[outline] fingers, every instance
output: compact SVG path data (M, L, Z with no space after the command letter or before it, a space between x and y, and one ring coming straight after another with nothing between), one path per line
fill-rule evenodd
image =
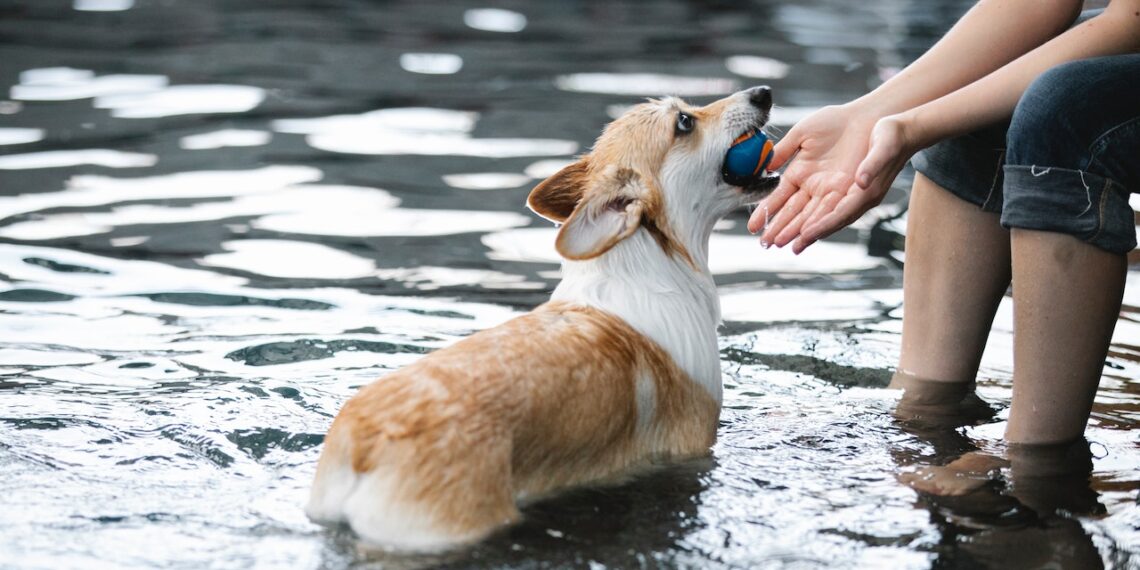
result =
M781 177L780 182L776 189L757 203L756 208L751 215L747 225L748 230L754 234L764 229L772 216L779 212L791 196L799 190L798 184L793 181L793 177L785 175Z
M773 149L773 156L767 168L768 171L775 171L784 165L799 149L803 141L804 137L801 129L794 127L785 136L776 143Z
M865 189L871 186L871 181L877 178L886 169L888 164L894 156L889 154L885 148L877 145L871 147L871 151L863 160L855 171L855 184Z
M799 235L805 221L812 218L814 212L818 210L821 200L812 199L803 207L771 241L772 245L779 247L784 247Z
M754 234L766 227L769 221L770 215L770 211L763 201L758 204L756 208L751 214L747 224L747 228L750 233Z
M855 180L860 187L865 189L871 186L872 182L886 171L891 163L895 162L903 152L901 141L901 136L897 122L888 118L879 121L872 132L870 149L856 170Z
M765 229L761 238L761 244L766 247L775 243L776 238L803 209L810 199L810 195L804 191L799 191L792 195L774 215L770 219Z
M828 193L821 201L819 207L817 207L810 218L804 224L805 228L810 226L834 210L835 207L844 196L844 194L836 193Z
M867 155L859 165L857 169L855 178L856 182L861 188L865 189L869 187L874 179L878 178L890 162L895 158L894 154L883 145L873 143L871 148Z
M818 240L829 235L838 229L838 227L826 234L809 234L805 235L804 231L813 226L820 220L831 214L835 207L841 200L843 195L839 193L829 193L821 199L810 215L803 222L799 236L797 236L792 248L793 252L797 255L803 251Z
M831 211L811 223L805 225L801 232L799 240L793 249L797 254L813 243L830 235L854 222L874 204L865 202L868 198L864 192L852 191L837 202Z

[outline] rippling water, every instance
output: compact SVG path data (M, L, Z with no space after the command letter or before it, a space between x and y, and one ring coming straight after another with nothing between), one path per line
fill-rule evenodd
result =
M1011 313L1003 304L983 364L979 393L1000 410L994 420L966 428L928 429L892 419L897 393L884 388L897 354L901 305L898 228L904 195L898 188L866 221L800 256L760 249L744 230L744 211L721 223L712 241L712 267L722 288L726 405L712 459L670 467L622 487L584 490L527 509L525 522L474 548L438 557L394 557L359 549L350 534L312 525L301 511L324 432L345 398L381 373L541 303L559 278L551 227L522 208L528 188L589 146L605 122L641 97L675 93L701 102L758 82L775 87L775 127L784 129L815 108L859 95L920 53L965 9L965 2L800 3L654 2L261 2L254 0L0 0L0 475L6 507L0 510L0 566L16 568L388 567L588 567L964 568L1013 559L1032 566L1043 553L1076 566L1135 567L1140 551L1138 424L1140 412L1140 290L1130 286L1088 433L1094 455L1092 477L1057 489L1065 510L1035 513L998 481L983 496L955 501L922 495L897 481L897 475L999 445L1010 389Z

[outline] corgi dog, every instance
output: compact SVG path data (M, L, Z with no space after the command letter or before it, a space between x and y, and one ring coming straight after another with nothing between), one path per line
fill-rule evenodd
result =
M717 220L775 188L778 176L762 173L741 187L727 183L721 170L727 152L736 138L764 127L773 101L768 87L752 87L700 108L672 97L636 105L608 125L590 152L533 188L527 205L538 214L561 225L554 245L564 259L563 278L549 301L529 313L440 349L359 390L335 417L325 440L306 512L315 522L346 522L367 544L394 551L439 551L474 542L521 518L517 504L575 486L621 481L655 463L707 455L715 441L722 396L717 330L720 320L719 298L707 263L709 239Z

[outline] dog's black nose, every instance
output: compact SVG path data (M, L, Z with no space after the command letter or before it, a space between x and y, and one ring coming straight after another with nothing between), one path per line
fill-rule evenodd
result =
M771 110L772 102L771 88L765 86L759 86L748 89L747 91L751 104L765 111Z

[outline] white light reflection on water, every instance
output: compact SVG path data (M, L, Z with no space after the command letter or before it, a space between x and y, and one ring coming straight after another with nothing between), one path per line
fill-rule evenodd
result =
M469 9L464 12L463 21L469 27L480 30L504 33L514 33L522 31L527 26L527 19L525 15L509 10L494 8L485 8L481 9Z
M761 249L755 237L714 233L710 240L709 265L713 274L727 274L745 272L791 273L842 273L864 270L880 266L883 262L866 255L866 248L860 245L822 242L816 244L798 256L785 249ZM526 228L488 234L480 239L490 250L488 257L498 260L560 263L562 259L553 246L558 229L552 228Z
M0 128L0 145L8 145L25 144L37 142L43 139L45 132L43 129L33 128Z
M379 110L357 115L344 115L310 119L293 119L273 121L273 128L280 132L308 135L306 141L315 148L338 153L381 155L440 155L473 156L494 158L569 155L577 151L578 145L575 141L554 139L486 138L472 138L470 134L478 117L477 113L431 108L400 108Z
M134 200L237 196L260 193L291 185L321 180L322 172L316 168L304 166L268 166L263 168L239 171L196 171L149 177L119 178L91 175L74 176L68 180L66 189L61 191L0 197L0 219L20 214L40 211L53 208L98 206Z
M316 118L274 120L271 124L273 129L279 132L297 134L315 134L334 133L344 131L375 131L379 132L400 131L447 133L467 133L473 129L479 114L472 112L433 108L409 107L381 109L355 115L340 115Z
M172 224L224 219L234 217L297 213L304 212L310 215L335 218L343 213L341 209L363 215L396 206L400 201L383 190L361 187L327 185L267 186L251 190L249 194L236 196L231 200L207 202L182 206L151 204L134 204L115 207L108 212L96 212L45 214L32 221L17 223L0 228L0 235L17 239L48 239L101 233L114 227L138 224ZM163 199L161 192L148 196L153 199ZM334 228L336 223L325 222Z
M117 201L224 196L233 199L186 205L130 204L114 207L106 212L95 212L42 214L34 220L14 223L0 228L0 236L26 240L42 240L102 233L113 228L138 224L175 224L240 217L256 217L252 227L280 232L332 236L421 236L496 231L528 225L531 219L521 213L509 212L398 208L400 201L385 190L365 187L313 184L289 185L288 172L270 173L260 183L242 186L240 191L226 192L235 185L253 178L245 173L236 173L228 180L226 176L208 177L198 173L186 173L175 177L197 174L191 180L216 183L213 194L190 192L183 185L170 183L165 177L149 178L154 184L137 186L145 195L126 191L132 185L116 179L93 177L89 180L96 188L70 196L65 192L60 195L47 195L39 202L46 208L104 202L98 198ZM311 173L297 172L292 176L307 176ZM0 198L0 214L4 203Z
M725 320L734 321L771 323L779 322L844 321L866 320L883 316L885 311L902 304L901 291L897 289L845 291L829 290L826 295L821 295L819 291L803 289L764 289L752 285L745 287L733 287L721 288L722 315Z
M576 141L553 139L490 138L477 139L464 135L420 134L395 132L383 134L364 132L343 132L334 134L311 135L307 139L310 145L317 149L340 153L376 155L432 155L471 156L493 158L566 155L575 153L579 147Z
M484 172L480 173L450 174L441 176L444 183L453 188L469 190L490 190L516 188L528 184L533 178L526 174L503 172Z
M224 129L215 131L185 136L180 139L179 144L183 149L192 150L200 150L215 149L227 147L241 147L262 146L268 144L272 137L272 133L258 130L238 129Z
M246 240L226 242L221 245L228 253L208 255L201 260L202 265L235 269L272 277L285 278L350 279L372 276L376 269L374 262L324 245L303 242L265 239L261 240Z
M565 159L547 159L533 162L524 169L524 174L534 179L544 179L556 173L573 162L573 160Z
M117 74L98 76L91 70L62 67L29 69L20 74L20 83L10 89L11 99L29 101L56 101L94 98L94 107L101 109L109 109L115 118L154 118L188 114L237 113L252 110L264 100L266 93L263 88L240 85L182 85L170 86L167 77L160 75Z
M254 109L264 100L266 93L264 89L257 87L237 85L177 85L151 92L115 94L98 96L95 100L95 108L110 109L112 116L120 118L153 118L192 114L239 113Z
M532 219L516 212L473 211L399 208L376 211L344 210L341 204L326 204L322 210L309 210L265 216L254 222L254 227L281 232L336 236L434 236L493 231L528 225Z
M92 354L81 352L72 352L61 350L34 350L15 348L0 348L0 365L9 366L13 365L32 366L56 366L89 364L101 362L102 358Z
M408 72L424 74L441 75L454 74L462 70L463 62L461 57L455 54L437 53L406 53L400 55L399 62L401 68Z
M168 79L161 75L113 74L98 77L90 70L61 67L29 69L20 73L20 82L9 90L12 99L28 101L58 101L91 98L107 95L148 92L165 88L168 84Z
M580 73L555 77L555 87L566 91L654 97L665 95L683 96L704 96L728 94L739 90L740 84L737 80L711 77L694 77L647 73Z
M750 78L771 79L781 79L787 76L790 69L788 64L775 59L765 57L745 55L737 55L726 58L725 63L726 68L732 73Z
M70 150L48 151L0 156L0 170L18 170L56 168L88 165L112 168L130 168L149 167L155 165L158 159L156 155L151 154L127 152L105 149L86 149L82 150Z
M107 12L116 11L123 11L131 9L135 5L135 0L74 0L73 5L73 9L79 11Z

